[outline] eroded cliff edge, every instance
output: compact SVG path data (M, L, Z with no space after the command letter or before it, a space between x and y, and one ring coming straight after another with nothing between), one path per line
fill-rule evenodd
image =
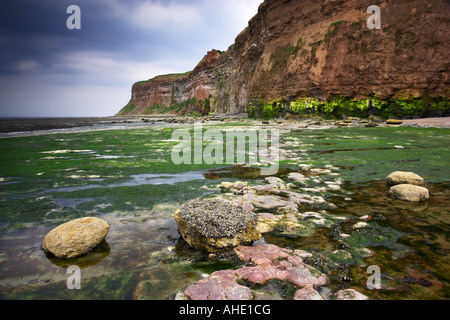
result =
M450 3L446 0L401 0L391 1L341 0L266 0L260 6L258 12L249 22L249 26L238 35L233 45L225 52L211 50L192 72L161 76L133 84L131 101L120 111L120 115L137 115L161 113L184 114L193 112L227 114L247 112L256 116L269 116L311 112L336 115L371 110L402 115L414 115L421 114L440 115L449 114L450 108L449 101ZM367 7L375 4L381 8L381 30L370 30L367 26Z

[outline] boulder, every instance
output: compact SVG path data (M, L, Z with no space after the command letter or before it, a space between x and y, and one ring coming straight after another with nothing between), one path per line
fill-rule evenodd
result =
M179 231L185 241L192 247L201 250L205 250L209 252L214 252L232 248L242 244L249 244L261 238L261 234L256 229L258 216L255 212L248 210L244 210L240 205L227 201L218 199L204 200L200 198L188 202L175 212L175 218Z
M426 188L414 185L408 184L400 184L394 186L390 188L390 195L394 198L405 201L414 202L420 202L429 199L429 192Z
M388 185L392 186L400 184L409 184L416 185L420 186L424 184L424 182L423 178L416 174L412 172L409 172L397 171L392 173L386 178L387 182Z
M109 230L109 224L104 220L93 217L86 217L67 222L50 231L45 237L42 246L43 250L49 252L58 258L74 258L85 254L93 249L101 243L105 238Z

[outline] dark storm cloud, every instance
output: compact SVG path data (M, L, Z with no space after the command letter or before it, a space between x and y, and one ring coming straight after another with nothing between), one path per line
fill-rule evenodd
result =
M0 2L0 34L2 46L0 53L0 72L11 72L20 71L20 62L25 61L34 61L45 67L51 65L57 55L66 52L71 52L81 50L93 50L120 51L134 34L131 28L110 14L111 9L105 1L76 1L82 11L82 30L67 30L66 21L70 15L65 12L67 8L74 1L53 1L9 0Z
M0 5L0 116L93 116L112 115L129 101L131 85L135 82L170 72L185 72L191 70L211 48L224 50L233 43L236 35L247 26L247 22L256 12L260 0L127 0L1 0ZM69 30L65 24L70 15L65 12L71 4L81 7L81 30Z

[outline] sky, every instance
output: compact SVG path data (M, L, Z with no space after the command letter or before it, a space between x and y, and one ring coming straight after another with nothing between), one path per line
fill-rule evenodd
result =
M69 0L0 0L0 117L87 117L112 116L128 103L131 97L131 88L134 82L149 79L161 74L186 72L192 70L210 49L227 50L241 31L248 26L248 21L255 15L262 0ZM74 12L66 10L73 4L80 8L80 29L69 29L66 23L73 24Z

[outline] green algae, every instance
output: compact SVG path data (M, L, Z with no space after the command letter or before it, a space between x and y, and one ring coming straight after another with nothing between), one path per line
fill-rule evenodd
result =
M342 170L343 180L353 182L362 182L370 180L384 180L386 176L395 171L413 171L425 178L429 182L438 182L447 181L450 174L450 169L445 160L450 158L450 137L447 129L431 128L385 127L387 128L335 128L314 130L312 135L311 130L297 130L292 132L287 136L297 138L301 144L298 148L304 149L308 155L302 162L320 166L328 164L338 167L351 167L351 170ZM395 146L402 146L406 149L395 149ZM317 144L317 139L327 144Z
M315 97L303 97L292 100L292 99L281 98L269 101L261 98L255 99L259 102L250 102L248 109L249 118L262 118L269 119L279 117L288 113L301 117L319 116L326 118L342 119L349 116L360 117L378 116L384 119L395 118L412 118L421 117L444 116L450 114L450 101L446 98L416 97L394 98L383 100L375 96L371 96L359 99L337 95L333 95L324 100L320 100ZM280 64L285 64L286 56Z

